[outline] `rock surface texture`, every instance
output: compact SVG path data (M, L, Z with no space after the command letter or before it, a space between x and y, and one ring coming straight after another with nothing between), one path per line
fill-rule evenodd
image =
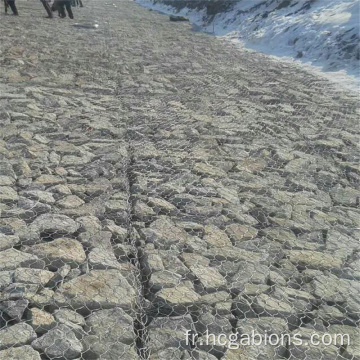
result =
M359 111L356 97L313 75L260 54L245 52L210 36L192 31L188 23L169 22L168 17L146 10L129 1L113 2L89 0L75 15L80 26L100 18L99 27L73 26L71 20L44 19L40 2L18 2L20 17L1 16L0 32L0 359L164 360L359 359L358 345L360 312L359 203ZM224 342L224 337L237 343L253 329L265 340L271 335L300 333L305 340L313 333L349 334L351 341L343 345L314 346L307 342L297 345L288 341L280 345L243 346L237 349Z

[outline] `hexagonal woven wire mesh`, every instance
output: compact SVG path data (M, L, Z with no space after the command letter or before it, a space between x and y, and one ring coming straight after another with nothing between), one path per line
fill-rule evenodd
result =
M129 1L87 1L82 10L74 9L76 26L65 20L40 18L41 3L19 2L20 20L2 18L0 25L0 291L0 359L166 360L359 359L359 226L358 103L354 94L336 89L330 82L293 66L260 54L243 51L210 36L189 31L187 23L169 23L166 17L146 10ZM87 26L98 22L99 28Z

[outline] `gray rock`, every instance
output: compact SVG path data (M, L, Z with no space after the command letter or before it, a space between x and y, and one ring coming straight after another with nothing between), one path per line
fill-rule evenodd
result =
M11 319L16 320L14 321L19 321L22 319L23 315L29 304L29 301L25 299L21 299L19 300L14 300L4 301L0 303L0 311L4 313Z
M216 313L216 312L212 313L213 308L209 307L205 307L199 312L201 313L197 316L197 320L194 324L196 329L198 333L202 335L206 333L218 335L223 333L227 334L232 332L232 325L229 320L229 319Z
M22 268L17 268L14 273L14 282L23 283L34 284L38 284L44 286L49 283L50 280L54 277L54 273L47 270L40 269Z
M130 345L134 344L135 338L133 320L130 316L126 314L124 310L120 308L112 308L114 309L100 310L93 313L86 319L85 331L87 331L89 335L96 335L92 337L92 341L94 341L96 336L99 343L108 343L109 345L119 342ZM103 354L97 354L100 356Z
M4 289L0 295L0 301L13 300L21 299L24 298L28 299L34 295L35 295L38 290L39 290L39 285L35 284L34 284L12 283Z
M55 203L55 200L52 193L47 191L35 190L31 190L29 191L25 191L21 192L21 195L33 200L42 202L43 203L51 205Z
M82 200L82 199L75 195L69 195L57 201L56 204L58 206L65 209L69 209L76 208L86 203Z
M89 267L90 265L91 269L117 269L121 267L121 266L117 260L114 253L111 248L109 248L95 247L95 248L91 250L88 256Z
M206 291L217 291L226 288L227 283L226 279L222 276L216 268L212 267L204 266L197 264L189 267L189 268L192 273L200 282Z
M80 341L76 337L73 331L68 327L66 325L60 324L43 335L34 341L31 344L34 349L43 352L47 357L52 358L74 359L80 355L83 351L83 347Z
M237 325L237 331L241 334L252 334L252 330L256 333L261 335L262 337L266 337L272 334L280 335L284 333L289 333L288 324L286 320L278 317L261 317L259 318L252 318L246 319L248 318L238 320Z
M136 297L136 293L134 289L128 282L123 275L120 274L118 270L93 270L86 274L73 279L68 282L62 284L56 292L59 305L63 304L65 305L70 304L74 310L86 312L92 309L106 309L116 307L120 307L126 310L130 310L134 308Z
M11 203L16 202L19 198L18 194L17 193L12 187L8 186L0 186L0 201L4 203Z
M102 226L100 220L95 216L85 216L81 217L77 217L76 222L80 223L80 226L79 231L91 233L96 233L100 231L101 231Z
M60 268L67 264L74 268L78 266L85 261L86 255L82 245L79 241L73 239L67 238L59 238L49 242L34 245L30 247L26 247L26 250L31 253L36 254L44 261L45 261L46 265L52 268Z
M190 331L190 334L196 331L195 330L194 325L191 316L188 314L183 316L167 317L160 317L156 318L149 324L148 328L149 340L149 344L153 352L157 352L161 350L169 348L188 349L190 350L190 342L186 338L187 331Z
M237 269L238 269L237 273L230 278L229 283L229 287L235 291L240 291L247 283L260 284L266 284L268 280L270 272L268 267L257 262L244 262L239 262Z
M179 315L187 313L190 307L196 305L201 300L201 296L185 283L184 283L172 288L164 288L159 291L154 295L154 299L153 303L155 307L160 309L158 310L165 314L170 314L168 313Z
M347 187L343 188L340 186L336 186L331 190L330 194L336 206L337 205L352 206L356 206L358 203L360 195L360 191L354 189L350 187Z
M127 262L129 261L132 256L133 252L133 246L129 244L116 244L113 246L113 250L115 255L118 260L118 261Z
M0 360L10 360L8 359L15 360L41 360L40 354L36 351L29 345L24 345L26 346L14 347L0 351Z
M78 237L79 241L86 247L90 249L101 247L99 248L103 249L108 249L109 252L112 248L111 241L112 233L109 231L101 231L96 233L88 232L81 233Z
M115 222L111 220L105 220L103 226L105 231L111 232L116 242L124 242L126 239L128 235L128 230L115 224Z
M87 359L100 359L99 358L106 360L116 360L120 359L133 360L139 360L139 356L136 351L134 346L124 344L118 341L114 343L104 342L99 342L97 335L88 335L82 340L85 355Z
M56 287L57 286L62 283L67 276L68 276L71 271L71 266L67 264L58 269L57 270L57 271L53 273L52 272L53 276L49 282L47 283L47 287L52 288Z
M32 342L37 336L36 334L30 325L23 323L19 323L0 330L0 350L15 346L20 346L28 344Z
M294 265L312 269L329 270L340 269L342 266L342 260L330 254L322 252L306 250L289 250L285 252L289 259Z
M294 318L295 313L296 315L296 311L292 305L287 302L278 299L266 294L262 293L254 298L254 302L253 302L252 306L256 312L260 316L272 316L286 318L288 322L293 324L294 323L290 320Z
M75 233L78 229L80 225L70 218L64 215L52 214L43 214L38 217L32 222L31 227L37 229L41 233L45 232L48 233L56 233L57 235L62 234L71 234Z
M248 225L233 224L226 226L226 232L227 234L234 243L235 244L243 241L250 240L254 239L257 235L258 231L253 227Z
M229 238L226 233L218 228L218 227L210 225L206 225L204 229L204 236L203 238L206 243L210 246L220 247L225 246L225 247L232 246L232 244Z
M151 274L149 282L149 290L154 293L162 289L163 288L170 288L175 287L180 284L182 279L181 275L175 274L171 272L167 271L156 271Z
M13 271L0 271L0 291L1 291L9 285L10 285L13 279Z
M166 360L170 359L177 360L184 360L184 350L179 349L175 347L173 348L169 348L161 350L157 352L152 352L150 355L149 360Z
M172 245L180 246L185 244L188 238L186 231L178 227L168 218L164 216L162 216L152 223L149 228L143 229L139 232L143 235L147 243L154 243L156 247L163 249L169 249Z
M24 252L12 248L7 250L0 252L0 271L7 270L13 270L19 267L26 267L42 269L46 266L43 260L41 260L35 255Z
M76 312L72 310L68 309L60 309L56 311L55 311L53 315L56 320L60 323L64 324L71 327L69 324L76 325L80 326L81 327L85 326L85 320L83 316Z
M1 234L0 232L0 251L6 250L13 247L14 246L16 246L20 241L19 237L14 235L9 235Z
M31 325L37 334L43 334L56 326L56 322L53 316L49 313L43 310L41 310L37 308L31 308L28 313L28 321L30 325Z

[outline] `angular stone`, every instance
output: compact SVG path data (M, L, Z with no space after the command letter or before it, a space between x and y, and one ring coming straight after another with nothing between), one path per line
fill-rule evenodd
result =
M79 241L82 243L85 248L87 248L91 249L101 247L99 248L110 250L112 249L111 241L112 233L109 231L101 231L94 233L90 232L86 232L82 233L78 236Z
M164 249L169 249L173 245L183 245L188 240L188 235L185 230L178 227L168 218L162 215L160 218L151 224L149 228L141 230L141 232L145 238L147 243L154 243L156 247Z
M75 195L69 195L56 202L56 205L62 208L69 209L78 207L86 203L85 202L82 199Z
M41 269L21 268L17 268L14 273L14 282L23 283L34 284L38 284L44 286L49 283L50 280L54 277L54 273L46 270Z
M121 267L121 266L117 260L114 253L111 248L107 248L95 247L95 248L91 250L88 256L88 260L90 268L93 269L98 269L102 270L107 269L116 269Z
M4 313L11 319L16 321L20 321L21 320L23 315L29 304L29 301L25 299L22 299L18 300L14 300L4 301L0 303L0 311Z
M19 198L18 194L17 193L12 187L6 186L0 186L0 201L4 203L9 203L16 202Z
M116 360L120 359L133 360L139 360L139 356L136 351L134 346L130 345L124 344L118 341L111 343L104 341L99 341L97 335L88 335L83 338L82 342L84 350L85 356L89 359L93 359Z
M341 359L340 357L339 350L336 346L332 345L325 345L321 343L317 345L311 344L311 341L307 342L303 341L303 344L299 345L292 343L289 346L290 360L300 360L317 359L328 360Z
M133 247L132 245L122 244L116 244L113 246L113 250L116 257L118 261L127 262L129 261L132 256L133 251Z
M56 270L53 274L53 276L51 280L47 283L47 287L52 288L54 288L64 281L65 277L67 277L71 271L71 266L67 264Z
M227 247L232 246L232 244L229 238L225 232L221 230L217 227L212 225L206 225L204 229L205 234L203 238L209 246L220 247Z
M68 327L66 325L60 324L43 335L39 338L32 342L32 347L36 350L43 352L47 357L52 358L74 359L81 355L83 348L82 344L76 337L73 331Z
M46 264L52 268L59 268L67 264L74 268L78 266L85 261L86 255L82 246L80 242L76 240L68 238L59 238L49 242L43 243L31 246L25 249L30 252L38 255Z
M118 270L93 270L86 274L73 279L68 282L62 284L57 291L56 294L64 297L65 304L70 304L76 311L86 313L90 310L101 309L106 309L116 307L120 307L126 310L130 310L134 308L136 297L136 293L134 289L128 282L123 275L120 274ZM59 299L60 306L63 300Z
M193 168L193 170L196 174L209 176L210 177L218 177L222 178L227 177L227 173L223 170L220 168L209 165L205 163L196 163Z
M159 213L163 213L169 215L173 214L177 212L177 208L172 204L165 200L160 198L150 197L149 196L146 202L157 214Z
M227 334L232 332L232 326L228 318L214 312L212 307L205 307L200 310L198 317L197 315L197 320L194 324L197 331L199 333L202 335L207 332L210 334Z
M220 248L216 247L211 248L205 251L202 255L212 260L222 261L226 260L231 261L258 261L261 256L260 254L244 250L233 246L234 247L224 247Z
M130 345L134 344L135 339L134 326L132 317L125 313L124 309L118 308L112 308L114 309L101 310L94 312L87 318L86 322L85 331L90 335L96 335L98 342L108 343L109 345L118 342ZM100 356L103 354L97 354ZM95 337L91 338L94 340Z
M251 226L245 225L233 224L226 226L226 232L230 238L235 243L243 241L250 240L254 239L257 235L257 230Z
M14 347L10 348L2 351L0 351L0 360L41 360L40 354L36 351L29 345L24 345L26 346Z
M30 191L25 191L21 192L21 195L26 197L32 200L39 201L43 203L51 205L55 203L55 198L54 200L53 194L47 191L35 190L28 190Z
M190 332L190 340L191 338L191 333L195 331L194 325L191 316L187 314L183 316L162 317L158 317L152 320L148 327L149 341L152 351L155 352L172 347L175 347L181 349L190 349L190 342L187 343L186 335L189 330Z
M184 351L175 347L173 348L169 347L171 348L164 349L157 352L152 352L150 355L149 360L166 360L170 359L175 360L182 360L187 359L183 357L184 355Z
M337 205L352 206L356 206L358 203L360 195L360 191L354 189L350 187L347 187L343 188L339 186L336 187L335 187L331 190L330 194L336 206Z
M54 233L58 235L61 234L72 234L76 232L80 225L70 218L64 215L52 214L43 214L38 217L32 222L31 227L35 228L41 233L45 232L50 234Z
M340 269L342 266L342 260L332 255L327 253L314 251L304 250L289 250L285 252L292 264L299 266L309 269L329 270L334 269Z
M43 334L51 329L56 326L56 322L53 316L49 313L45 311L41 310L37 308L31 308L28 313L29 324L31 325L37 334Z
M0 350L15 346L20 346L28 344L32 342L37 336L36 334L30 325L23 323L19 323L0 330Z
M79 231L91 233L96 233L100 231L101 231L102 226L100 220L95 216L82 216L84 217L80 217L76 218L76 223L77 221L80 225Z
M208 267L210 263L210 260L200 255L193 253L184 253L186 252L182 253L181 257L183 260L185 265L189 268L193 266L197 266Z
M266 294L261 294L254 298L253 309L261 316L275 316L279 317L288 318L292 317L296 313L292 305L280 300Z
M12 248L7 250L0 252L0 270L14 270L19 267L27 267L41 269L45 268L45 263L41 260L35 255L24 252Z
M17 245L20 241L19 237L14 235L9 235L1 234L0 232L0 251L1 251L12 248L12 247Z
M241 291L247 283L260 284L266 284L269 277L269 269L268 267L257 262L249 262L243 261L238 264L238 270L235 275L232 276L229 281L229 287L235 291Z
M205 290L210 291L216 291L222 288L226 287L227 282L225 278L220 274L216 268L203 266L199 265L194 265L189 267L191 271L201 283Z
M64 308L65 309L60 309L54 312L54 317L58 322L66 325L72 327L68 324L74 325L77 325L81 327L86 325L84 324L86 324L84 317L76 312L72 310Z
M57 176L51 175L40 175L35 181L36 184L42 184L40 185L50 186L65 183L65 179L62 178Z
M158 272L153 272L150 277L149 284L149 290L153 292L157 292L163 288L171 288L175 287L180 284L182 279L181 275L175 274L171 272L167 271L156 271Z
M105 220L103 226L104 226L104 230L112 233L116 240L114 241L119 242L124 242L127 238L128 234L128 230L115 224L115 222L111 220Z
M173 288L164 288L155 294L154 303L156 307L160 308L162 313L163 311L165 315L169 312L173 314L178 314L178 315L187 313L189 306L195 305L201 300L201 296L192 289L185 285L181 284Z
M237 321L237 330L242 334L252 334L252 330L256 333L261 335L262 337L266 337L272 334L276 334L278 335L289 332L288 325L287 321L281 318L275 317L262 317L258 318L241 319Z

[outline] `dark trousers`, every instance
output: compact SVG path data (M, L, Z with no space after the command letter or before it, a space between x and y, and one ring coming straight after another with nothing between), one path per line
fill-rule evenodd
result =
M48 2L45 0L40 0L44 7L47 13L49 18L52 18L53 16L51 9Z
M58 3L58 8L60 16L60 17L65 18L66 16L65 9L66 7L66 10L70 19L72 19L74 18L73 13L71 7L71 1L67 0L60 0Z
M8 6L10 7L14 15L18 15L18 12L15 4L15 0L5 0L5 13L7 13L7 10Z
M83 5L82 0L72 0L71 3L73 7L78 6L83 7Z

